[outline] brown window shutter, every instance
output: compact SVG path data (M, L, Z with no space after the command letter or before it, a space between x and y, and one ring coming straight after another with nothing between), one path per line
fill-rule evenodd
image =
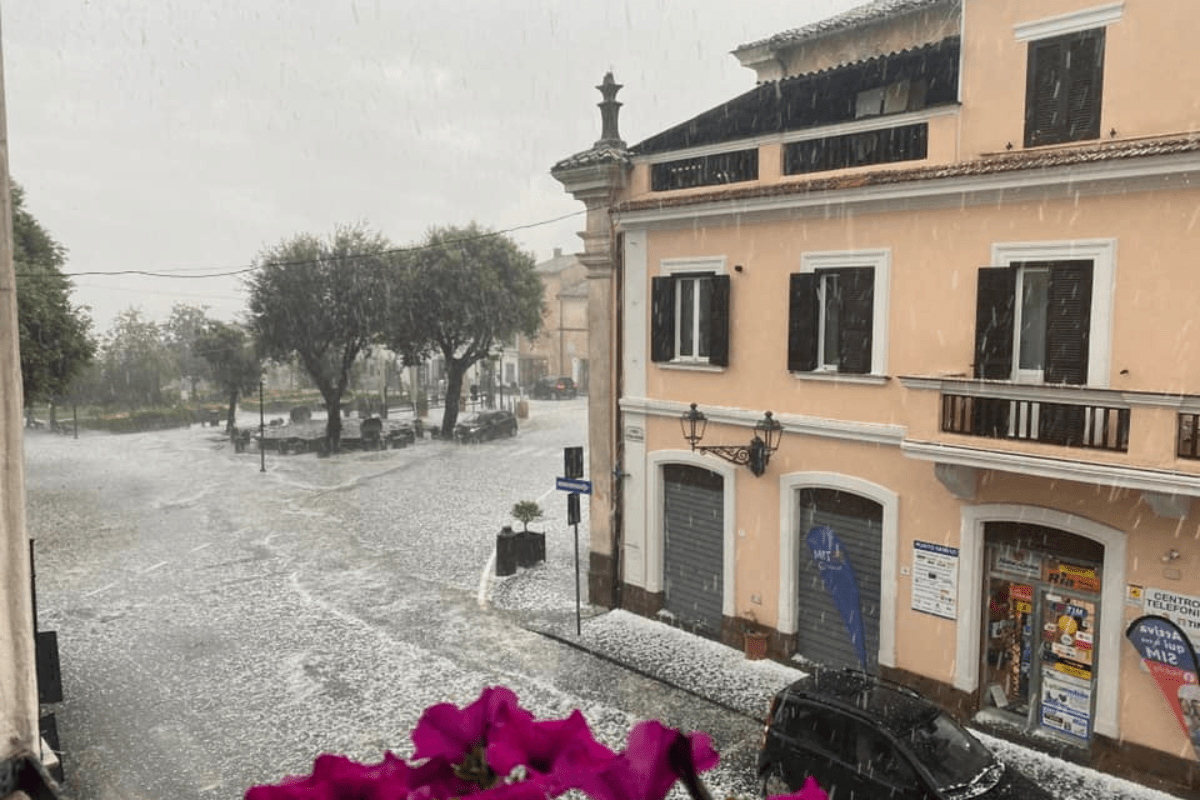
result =
M710 295L709 318L709 363L718 366L727 366L729 362L729 321L730 277L726 275L716 275L711 278L712 290Z
M842 282L841 305L841 326L839 348L839 372L854 374L867 374L871 372L873 335L874 289L874 268L850 268L839 270Z
M978 270L974 374L976 378L1008 380L1012 377L1012 365L1014 342L1015 271L1007 267L985 267Z
M674 358L675 336L675 279L671 277L654 277L652 281L651 326L651 361L656 362L670 361Z
M1066 140L1075 141L1099 138L1102 94L1105 33L1102 28L1072 42L1068 52L1070 61L1069 76L1069 88L1066 92Z
M1092 290L1092 264L1089 260L1051 263L1049 288L1044 379L1046 383L1084 384L1087 380Z
M812 273L795 273L790 275L789 294L788 365L788 371L811 371L816 368L818 339L817 326L819 317L817 287L817 276Z
M1057 40L1042 42L1031 42L1028 49L1027 72L1025 146L1034 146L1056 141L1055 132L1064 122L1062 97L1066 88L1061 85L1064 46Z

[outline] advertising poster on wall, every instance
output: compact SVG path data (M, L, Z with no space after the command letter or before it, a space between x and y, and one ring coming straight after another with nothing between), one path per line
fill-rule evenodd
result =
M914 540L911 607L915 610L949 619L956 619L957 587L959 552L957 548Z
M1079 680L1051 670L1044 670L1042 674L1042 695L1040 707L1040 722L1043 727L1084 740L1088 740L1091 723L1091 686L1089 681Z
M1195 640L1200 636L1200 597L1153 587L1145 587L1141 592L1143 614L1165 617L1175 623L1190 639Z
M1200 721L1195 718L1200 710L1188 703L1187 713L1194 718L1189 722L1181 702L1192 699L1195 686L1200 683L1194 649L1188 637L1175 623L1165 617L1143 616L1132 622L1126 632L1126 637L1140 655L1144 664L1155 680L1164 698L1176 717L1182 729L1194 743L1197 737L1193 730Z

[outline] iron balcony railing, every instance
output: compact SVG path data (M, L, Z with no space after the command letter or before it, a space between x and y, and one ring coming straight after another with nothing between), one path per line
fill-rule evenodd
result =
M1072 447L1127 452L1130 426L1130 408L1092 402L1073 402L1053 401L1006 395L1005 389L997 387L988 394L974 394L943 392L941 396L941 428L942 432L996 439L1021 440Z

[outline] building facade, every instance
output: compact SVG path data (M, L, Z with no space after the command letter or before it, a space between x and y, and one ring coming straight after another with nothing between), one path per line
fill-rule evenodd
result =
M869 669L915 686L979 725L1095 766L1198 788L1197 755L1184 728L1124 633L1141 614L1163 613L1200 640L1200 444L1200 372L1190 365L1200 351L1194 258L1200 235L1200 61L1189 57L1195 7L1189 0L880 0L828 20L740 47L734 55L758 76L755 89L629 148L614 134L555 167L553 174L588 205L592 270L616 276L621 290L599 296L617 340L608 360L592 360L615 387L608 397L592 396L592 414L612 415L611 430L592 429L591 447L611 455L619 482L592 519L592 600L666 619L739 647L744 629L769 631L773 655ZM777 448L762 458L766 410L782 427ZM694 402L706 425L697 443L681 423Z
M588 312L587 273L583 263L573 254L564 255L561 248L554 248L553 257L534 266L542 283L544 306L541 330L535 339L520 341L520 377L522 386L528 388L540 378L550 376L570 376L581 390L586 389L588 372Z

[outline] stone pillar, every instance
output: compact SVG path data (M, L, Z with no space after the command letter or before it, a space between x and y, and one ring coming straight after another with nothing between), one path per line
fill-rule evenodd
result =
M40 757L40 750L29 539L26 528L23 458L22 376L20 371L18 321L12 239L11 204L2 64L0 68L0 375L0 449L0 597L0 784L4 784L6 762L18 757Z
M561 161L550 172L587 210L585 230L580 233L585 249L576 255L588 270L588 331L589 385L588 475L593 486L589 504L589 543L588 600L594 605L611 608L618 605L617 591L620 584L620 497L614 494L614 468L617 464L618 338L614 288L615 264L615 238L609 210L626 184L632 163L617 131L617 114L620 104L614 98L621 87L608 72L598 89L602 92L602 137L591 148Z

